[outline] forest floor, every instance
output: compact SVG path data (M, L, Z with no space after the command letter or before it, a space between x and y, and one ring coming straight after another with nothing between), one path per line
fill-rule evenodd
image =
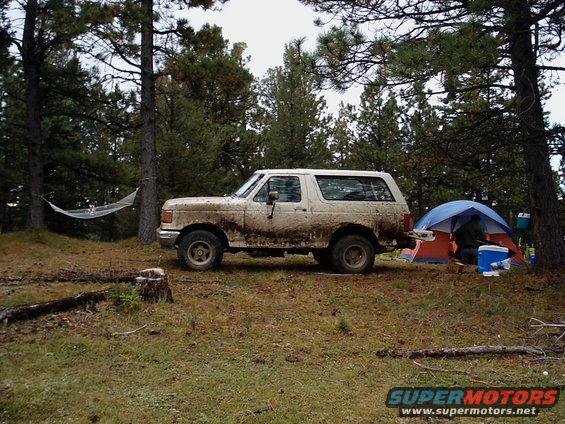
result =
M373 353L380 348L413 348L530 343L529 318L534 317L550 321L565 316L564 284L555 282L559 277L518 269L494 280L470 273L453 274L443 266L407 264L394 259L377 257L374 273L364 276L330 275L309 257L253 258L243 254L225 256L223 267L215 272L195 273L182 270L176 260L176 252L130 240L110 244L78 240L45 232L0 235L0 276L33 276L70 268L93 271L110 269L134 271L159 266L168 272L175 302L145 305L137 312L119 315L107 301L90 310L78 310L0 327L0 422L221 423L239 422L262 423L374 423L419 421L398 418L398 410L384 407L388 389L397 386L553 386L565 383L563 361L533 361L529 358L480 356L456 360L421 359L418 363L450 371L428 371L409 359L379 358ZM98 284L53 282L35 283L29 277L20 282L0 282L0 307L53 299L102 287ZM559 422L565 412L563 399L557 407L540 412L538 422ZM148 327L127 337L114 337L110 334L135 329L143 325ZM532 419L492 420L498 422L528 422Z

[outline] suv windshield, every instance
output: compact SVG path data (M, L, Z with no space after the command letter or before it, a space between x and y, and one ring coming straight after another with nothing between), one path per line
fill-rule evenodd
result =
M253 174L237 191L233 193L234 198L235 197L242 198L246 198L249 194L255 187L260 180L261 180L264 175L265 174Z

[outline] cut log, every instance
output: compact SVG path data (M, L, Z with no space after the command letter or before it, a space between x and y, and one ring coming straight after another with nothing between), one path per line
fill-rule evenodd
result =
M168 277L162 268L153 268L144 270L137 274L122 273L120 278L115 277L121 274L115 272L93 273L87 273L72 270L69 275L77 281L90 282L89 275L94 279L98 278L97 282L108 279L103 282L117 282L133 284L143 301L148 302L157 302L161 300L171 303L173 302L172 292L168 284ZM7 324L16 321L31 319L50 313L61 312L106 300L109 294L109 289L82 293L78 295L41 303L30 304L0 309L0 322Z
M563 352L563 348L559 348L553 347L545 348L533 346L507 346L482 345L478 346L455 348L444 348L430 349L408 350L382 349L375 352L376 356L381 357L391 357L420 358L428 357L435 358L447 358L462 357L472 355L492 354L497 355L523 355L544 356L549 351L554 352L559 351Z
M81 293L78 295L41 303L21 305L21 306L0 309L0 321L6 324L16 321L31 319L50 313L67 311L87 304L93 304L107 299L109 290L98 291Z

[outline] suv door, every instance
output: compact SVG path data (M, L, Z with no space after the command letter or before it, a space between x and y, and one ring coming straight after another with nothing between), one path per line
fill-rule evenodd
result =
M244 225L245 240L248 247L267 248L281 248L306 247L309 240L310 224L310 213L305 181L303 175L271 175L263 185L246 203ZM279 197L274 206L267 204L268 193L273 191L279 192Z

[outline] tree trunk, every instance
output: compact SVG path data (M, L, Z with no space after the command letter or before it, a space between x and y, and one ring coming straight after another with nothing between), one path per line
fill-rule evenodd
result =
M159 223L157 188L156 138L155 105L155 77L153 67L154 42L153 37L153 0L142 0L143 16L141 39L141 116L142 120L141 137L141 199L139 215L138 240L146 242L155 241L155 231Z
M42 149L43 140L42 135L41 109L39 88L40 80L40 61L37 55L37 49L35 37L38 6L38 0L28 0L25 9L25 16L21 52L25 83L26 125L26 138L28 157L28 179L29 201L26 227L30 229L38 229L44 227L44 206L42 197L44 182Z
M523 143L526 174L528 178L528 186L531 212L533 221L533 233L536 251L537 262L540 267L556 269L565 265L565 247L560 230L558 201L549 159L549 152L542 106L539 90L539 85L535 54L531 39L532 35L531 30L532 20L528 2L524 0L507 0L505 4L509 50L514 77L517 111Z
M10 209L9 203L11 203L10 189L14 183L8 178L2 178L2 182L0 184L0 197L2 216L0 223L0 233L7 232L12 230L11 222ZM5 131L7 129L4 127L0 129L2 133L1 143L3 147L3 157L4 155L3 166L5 170L10 169L11 164L15 163L14 144L12 137L8 136ZM0 106L0 114L4 113L7 108ZM3 92L1 96L5 96Z

